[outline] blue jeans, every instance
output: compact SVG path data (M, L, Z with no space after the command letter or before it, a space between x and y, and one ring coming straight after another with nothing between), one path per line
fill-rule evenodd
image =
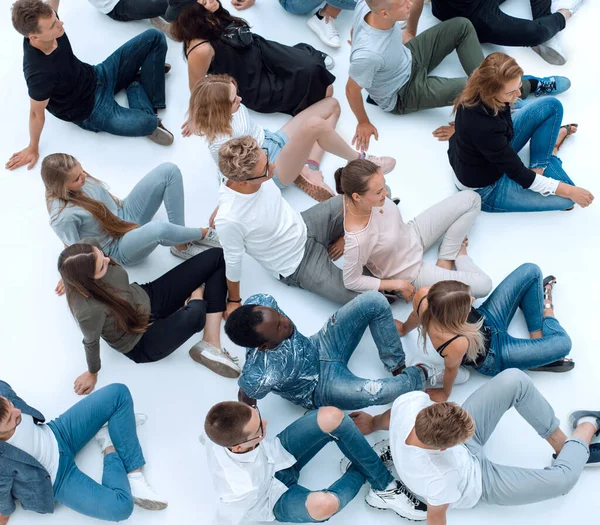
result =
M163 33L155 29L149 29L126 43L118 49L103 62L95 67L97 78L94 107L91 116L78 125L84 129L96 132L103 131L120 136L150 136L158 125L158 118L154 110L166 108L165 85L165 60L167 49L166 39ZM126 88L129 108L122 107L114 100L114 94ZM134 80L140 71L140 82Z
M276 472L275 477L288 487L288 491L279 498L273 510L277 520L281 522L306 523L317 522L308 513L306 503L311 491L297 484L301 469L329 442L334 441L343 454L352 462L345 474L324 491L334 494L339 501L339 513L355 496L367 480L375 490L383 490L393 479L383 463L348 416L344 416L341 424L332 433L325 433L319 426L317 420L318 411L312 411L289 426L278 435L283 447L296 458L297 463L289 468Z
M513 368L525 370L545 365L565 357L571 351L571 340L556 318L543 316L543 276L539 267L531 262L520 266L502 281L478 310L485 318L484 324L491 329L491 348L484 362L477 370L483 374L493 376L506 369ZM542 331L542 337L537 339L522 339L511 336L506 332L519 306L523 312L529 332Z
M291 14L307 14L313 12L319 7L326 4L331 5L332 7L344 10L354 10L356 5L356 0L329 0L325 2L322 0L279 0L279 2L284 9Z
M140 227L130 231L111 244L107 254L121 265L132 265L138 263L149 255L158 245L171 246L202 239L200 228L191 228L185 227L184 216L184 193L182 176L178 167L171 163L163 163L146 175L133 189L125 199L119 214L120 219L141 225ZM151 220L158 210L163 202L168 216L168 222Z
M108 12L108 16L117 21L130 21L146 19L158 17L164 15L168 7L168 0L120 0L109 14Z
M380 359L388 371L404 365L405 356L389 303L382 294L373 291L361 294L333 314L321 331L312 336L319 349L320 359L320 374L314 397L316 406L334 406L343 410L354 410L370 406L390 403L402 394L423 388L425 380L424 372L419 367L409 367L397 376L374 380L357 377L348 368L348 362L368 327L378 350Z
M519 151L530 141L530 168L545 168L544 175L569 185L575 185L563 169L561 160L552 154L559 132L562 121L563 111L561 102L553 97L545 97L523 106L512 114L514 129L514 135L511 144L515 151ZM553 195L545 197L539 193L524 188L505 174L496 183L476 190L482 198L482 210L488 212L522 212L564 210L573 206L574 202L569 199Z
M111 384L94 392L48 424L56 436L60 454L58 473L53 487L55 500L84 515L108 521L123 521L131 515L134 503L130 490L127 474L143 466L145 462L137 436L132 396L124 384ZM111 439L117 452L105 455L102 484L97 483L79 470L75 462L75 456L95 435L107 421Z

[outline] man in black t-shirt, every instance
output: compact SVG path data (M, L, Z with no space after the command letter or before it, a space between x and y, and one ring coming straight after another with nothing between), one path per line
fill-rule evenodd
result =
M432 13L439 19L444 21L457 17L464 17L470 20L475 28L481 43L487 42L501 45L523 47L530 47L546 61L555 65L562 65L566 63L567 58L557 34L564 29L567 21L585 0L555 0L555 9L552 9L552 0L530 0L533 21L510 16L502 11L499 6L505 0L432 0Z
M165 72L169 70L165 63L167 46L164 34L154 29L150 29L123 45L102 63L96 66L92 66L79 60L73 53L69 40L57 15L59 0L19 0L13 4L12 13L13 26L24 38L23 68L31 103L29 123L30 141L28 147L12 155L5 167L11 170L27 164L29 170L35 165L39 157L39 141L45 121L45 109L59 119L75 123L84 129L97 132L103 131L122 136L146 136L160 145L170 145L173 141L173 135L163 127L156 113L158 109L165 109ZM114 94L122 89L127 89L129 109L118 105L114 99Z

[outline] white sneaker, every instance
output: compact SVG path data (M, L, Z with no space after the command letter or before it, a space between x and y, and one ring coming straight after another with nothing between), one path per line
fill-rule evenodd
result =
M141 472L137 472L128 474L131 493L134 499L135 504L147 510L163 510L168 506L168 502L163 498L157 495L155 491L150 486Z
M553 13L561 9L569 11L573 16L581 6L585 0L553 0L551 9Z
M105 423L100 429L95 436L95 438L99 443L101 448L101 452L104 452L106 448L113 445L108 429L108 423ZM135 413L135 419L136 427L143 425L147 421L148 417L146 414L140 413Z
M192 244L199 246L204 246L206 250L208 248L220 248L222 247L216 230L209 228L207 233L205 237L199 240L192 241Z
M191 243L190 242L185 250L180 250L173 246L170 247L170 251L173 255L182 259L187 260L209 249L211 247L204 245L202 245Z
M392 510L400 516L406 519L416 521L425 521L427 518L427 505L419 500L400 480L395 480L396 487L378 491L371 488L368 492L365 499L367 504L372 507L382 510Z
M335 19L329 16L329 21L326 21L325 17L319 19L316 14L308 18L307 23L308 27L314 31L323 43L331 47L336 48L341 47L341 41L338 30L335 24Z
M205 341L201 340L192 347L189 351L190 357L195 361L205 366L216 373L224 377L233 378L238 378L241 374L241 370L239 366L239 358L232 356L224 349L218 348L210 344Z
M396 159L392 157L382 156L377 156L369 154L366 154L364 158L374 163L381 168L384 175L390 173L394 168L396 164Z
M427 371L428 378L427 383L430 388L440 388L443 386L444 370L444 365L439 366L435 366L431 364L420 363L419 365L425 368ZM467 382L470 377L470 371L465 367L460 365L454 384L457 385Z
M554 37L540 45L532 47L532 50L541 56L544 60L553 65L564 65L567 61L567 54L562 44L562 39L559 32Z

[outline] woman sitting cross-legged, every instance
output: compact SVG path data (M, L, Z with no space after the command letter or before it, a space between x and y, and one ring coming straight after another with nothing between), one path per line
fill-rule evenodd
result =
M553 97L540 98L510 113L521 92L523 71L513 58L503 53L491 53L472 74L454 106L456 114L454 128L445 126L435 131L434 136L443 139L451 135L448 154L455 176L455 185L460 189L474 189L482 197L482 210L489 212L520 212L562 210L570 209L575 203L583 207L590 205L594 197L590 192L575 185L563 168L561 160L556 156L557 148L563 142L558 138L574 132L577 125L566 125L561 132L563 109L561 102ZM528 142L530 146L529 168L524 165L518 155Z
M249 109L262 113L280 112L294 115L326 97L332 96L335 77L327 70L333 68L333 59L309 45L300 43L292 47L266 39L250 31L248 23L242 19L231 15L218 0L170 0L165 17L171 24L171 32L174 38L183 43L183 51L188 64L189 86L191 90L198 81L208 74L229 74L237 80L240 93Z
M224 377L238 377L241 371L236 362L220 345L220 326L226 304L225 264L222 249L210 249L187 260L161 277L147 284L130 283L127 272L103 253L95 239L85 239L63 250L58 261L58 269L62 279L55 290L60 295L66 292L68 305L82 332L88 369L75 380L75 392L81 395L90 393L94 389L100 367L100 339L104 339L110 346L137 363L155 362L170 355L193 335L204 330L203 340L192 347L190 357Z
M47 155L42 164L41 173L46 189L46 201L50 217L50 225L65 245L69 246L83 238L95 238L103 251L120 264L125 265L136 264L146 257L159 245L170 246L172 254L183 259L187 259L211 247L220 247L216 232L208 228L191 228L184 225L184 193L182 176L178 167L170 163L163 163L146 175L123 201L109 193L102 182L88 174L73 156L62 153ZM163 202L167 211L168 221L151 221Z
M429 392L434 401L447 401L460 365L467 365L486 375L493 376L508 368L537 371L564 372L574 369L574 362L566 357L571 349L571 340L554 315L552 292L556 280L553 276L543 277L539 266L528 262L515 270L500 283L485 302L478 308L471 307L474 299L468 286L456 281L443 281L418 290L413 301L414 309L400 331L402 336L418 326L425 353L431 345L444 361L443 389ZM508 329L518 307L522 309L530 335L529 339L517 338L508 334Z
M476 297L483 297L491 291L492 285L491 279L473 263L466 253L467 235L480 210L480 197L474 192L462 192L449 197L420 214L407 224L403 221L400 211L391 199L387 198L389 194L383 173L377 165L365 159L359 159L336 171L335 175L337 191L344 195L344 264L343 277L346 288L358 292L376 290L402 296L407 302L412 299L416 288L431 285L442 280L454 279L468 284ZM423 254L441 238L437 265L423 262ZM330 253L333 257L342 255L340 250L336 253Z
M206 138L212 158L218 165L218 153L221 146L231 139L251 135L265 151L269 159L275 166L274 182L281 188L292 182L318 201L325 201L336 194L323 182L323 175L318 169L325 150L348 161L366 156L351 148L334 130L341 112L338 100L330 97L316 103L299 113L275 133L264 129L251 120L248 109L242 104L235 79L227 75L208 75L199 81L192 90L188 118L190 131ZM388 173L395 167L395 158L366 155L368 159L380 166L384 173Z

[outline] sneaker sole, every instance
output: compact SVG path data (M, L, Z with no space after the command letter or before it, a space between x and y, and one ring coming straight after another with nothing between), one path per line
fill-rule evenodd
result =
M142 499L138 498L134 498L134 503L140 507L145 509L153 511L162 510L168 507L168 503L151 500Z
M293 182L296 186L318 202L323 202L335 196L322 186L315 185L301 176L300 176Z
M550 64L555 65L561 66L566 64L567 60L565 57L556 51L544 46L536 46L531 48L535 52L543 59Z
M235 369L228 365L208 358L198 350L190 349L189 354L193 360L211 370L221 376L228 378L237 378L241 375L240 371Z
M369 502L368 498L368 494L364 501L368 504L367 505L374 509L376 509L382 511L392 511L402 518L413 522L422 522L427 520L427 517L420 519L412 517L405 516L401 514L393 509L389 508L382 508L375 505Z
M148 136L151 141L157 144L164 146L168 146L173 144L174 140L174 136L170 132L163 128L157 128L153 134Z

